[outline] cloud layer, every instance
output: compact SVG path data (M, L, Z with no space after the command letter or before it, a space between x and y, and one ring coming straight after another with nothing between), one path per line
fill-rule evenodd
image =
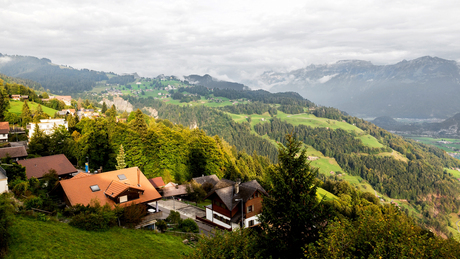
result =
M103 0L97 1L37 0L33 1L13 0L0 0L0 53L12 55L26 55L49 58L55 63L96 70L112 71L118 73L137 72L142 76L203 74L207 73L219 79L244 82L267 70L289 70L304 67L310 64L329 63L344 59L357 59L368 60L376 64L388 64L427 55L460 61L460 29L459 2L447 0L441 1L372 1L345 0L341 1L243 1L237 0L226 3L219 1L139 1Z

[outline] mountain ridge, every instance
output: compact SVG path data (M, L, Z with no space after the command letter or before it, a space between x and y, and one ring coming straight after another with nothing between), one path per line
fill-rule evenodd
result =
M333 106L346 111L355 116L370 117L388 116L393 117L424 118L436 117L445 118L454 114L460 110L460 106L454 103L460 96L460 67L457 62L436 57L425 56L410 61L404 60L392 65L373 65L370 61L356 60L342 60L332 64L320 65L310 65L304 68L286 72L267 71L257 78L256 87L268 88L270 92L285 91L298 91L302 96L322 105Z

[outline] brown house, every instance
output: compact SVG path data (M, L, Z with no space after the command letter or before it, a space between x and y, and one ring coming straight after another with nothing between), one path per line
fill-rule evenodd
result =
M71 177L71 174L76 173L77 170L71 163L64 154L57 155L42 157L23 160L19 160L18 163L26 168L26 174L28 179L34 177L38 179L44 177L42 176L50 171L48 170L54 169L59 177L67 178L65 177Z
M74 178L59 181L65 194L65 201L67 205L72 206L79 204L86 205L90 204L94 200L98 200L101 205L108 204L113 207L117 204L124 206L129 205L133 203L138 204L146 204L161 199L161 196L144 175L137 167L133 167L114 171L97 174L78 173Z
M215 186L207 196L207 199L212 200L212 204L206 207L206 220L229 230L240 228L242 223L246 227L250 227L259 224L258 216L262 211L262 197L268 194L259 183L255 180L243 183L235 182L225 179L221 179Z
M17 161L20 159L23 159L27 157L28 155L28 154L24 146L20 146L16 147L12 147L0 148L0 158L5 158L8 156L9 156Z

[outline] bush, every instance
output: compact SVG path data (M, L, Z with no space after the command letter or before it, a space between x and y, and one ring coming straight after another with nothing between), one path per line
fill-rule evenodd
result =
M188 232L199 233L199 228L196 222L193 220L189 218L184 220L179 224L179 230L183 232Z
M147 215L147 209L146 205L142 204L137 205L133 203L132 204L128 206L123 209L123 213L121 218L122 224L129 227L133 227L140 223L141 222L143 217Z
M79 205L73 207L75 208L66 210L64 214L72 214L74 215L69 223L70 225L81 229L93 231L107 230L111 227L117 225L117 217L122 209L116 208L113 210L107 203L102 207L98 201L92 201L90 205L85 206Z
M161 220L157 222L156 225L157 229L162 232L166 231L167 227L167 223L163 220Z

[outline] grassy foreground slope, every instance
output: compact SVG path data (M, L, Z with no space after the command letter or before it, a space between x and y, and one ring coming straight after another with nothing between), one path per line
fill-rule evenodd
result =
M45 222L34 219L23 217L17 217L11 229L12 239L7 258L103 258L184 258L183 253L191 252L191 248L183 244L181 238L165 234L156 234L150 231L125 229L116 227L104 232L94 232L81 230L70 226L64 223L49 221Z

